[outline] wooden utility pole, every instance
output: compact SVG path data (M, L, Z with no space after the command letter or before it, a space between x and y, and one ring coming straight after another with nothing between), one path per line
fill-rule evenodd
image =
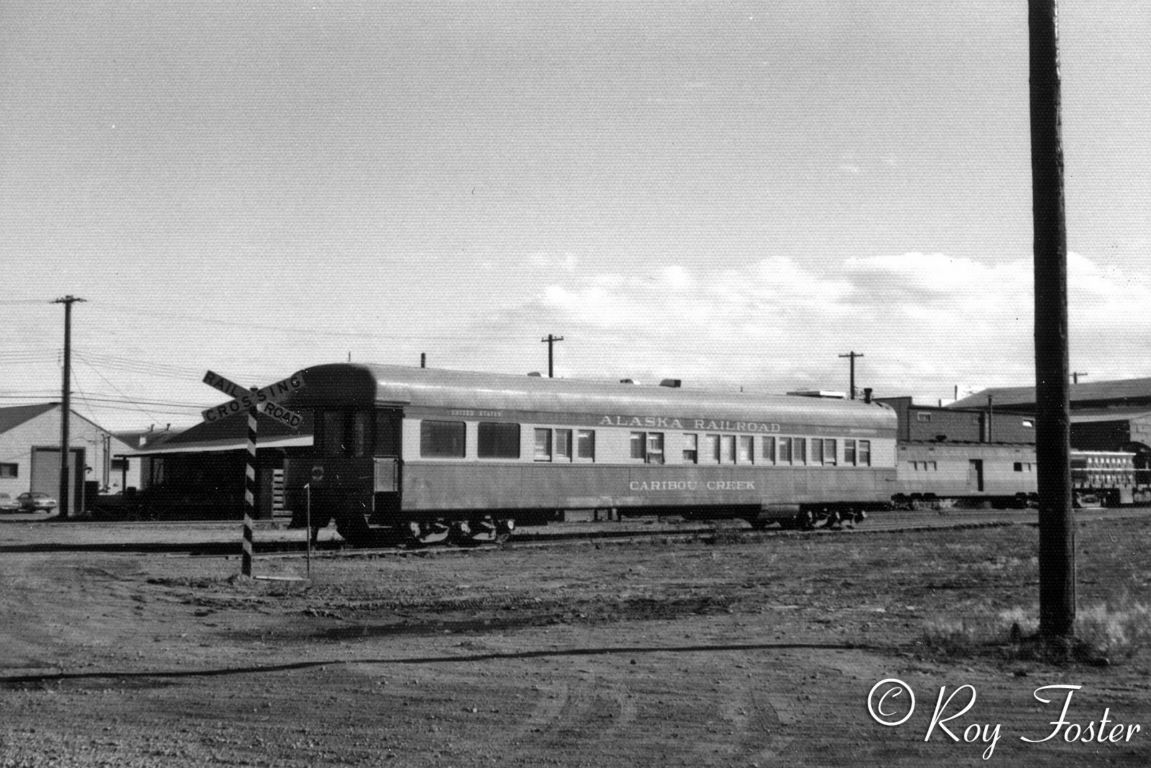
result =
M548 343L548 378L554 378L553 355L554 343L559 342L564 340L563 337L557 337L550 334L544 339L541 339L541 343Z
M65 325L62 388L61 445L60 475L58 493L58 517L70 517L70 474L69 470L70 442L70 398L71 312L73 303L86 300L68 295L51 303L65 304Z
M849 353L837 355L840 358L849 358L849 375L850 399L854 400L856 391L855 382L855 359L864 357L864 353L857 353L851 350Z
M1076 609L1075 543L1070 464L1070 392L1067 291L1067 255L1061 135L1061 103L1057 32L1057 0L1029 0L1030 80L1030 118L1034 241L1034 326L1036 385L1036 450L1038 467L1039 527L1040 633L1047 639L1065 638L1073 635Z

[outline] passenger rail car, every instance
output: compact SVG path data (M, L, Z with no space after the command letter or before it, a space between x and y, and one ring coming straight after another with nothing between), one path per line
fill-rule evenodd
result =
M286 461L285 481L290 507L299 515L309 498L313 528L334 520L342 536L356 544L385 538L427 541L442 537L506 536L516 523L554 519L558 510L615 510L620 514L674 513L692 517L742 517L755 525L808 523L821 517L852 516L889 502L895 484L896 415L880 403L696 390L376 365L330 364L300 371L304 386L288 403L290 408L314 410L315 435L312 453Z

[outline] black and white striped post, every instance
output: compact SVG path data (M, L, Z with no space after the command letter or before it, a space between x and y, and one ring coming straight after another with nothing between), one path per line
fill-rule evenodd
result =
M268 386L246 388L210 370L203 377L203 382L230 396L232 400L201 412L205 422L212 423L247 412L247 458L244 483L244 508L242 554L242 575L252 576L253 540L253 519L258 516L258 487L257 454L256 450L258 414L261 413L295 430L299 429L303 421L302 415L277 403L303 387L304 383L300 373Z
M243 527L242 556L242 576L252 576L253 542L253 518L257 516L256 507L257 494L256 449L258 417L257 398L258 387L251 388L252 396L247 415L247 449L248 457L245 478L245 501Z

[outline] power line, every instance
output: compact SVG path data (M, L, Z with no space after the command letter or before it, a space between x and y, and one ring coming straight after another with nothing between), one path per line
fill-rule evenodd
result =
M89 394L85 397L88 402L101 404L103 408L106 404L140 406L182 409L195 412L200 412L207 406L203 403L189 403L143 399L126 397L118 398ZM39 393L17 394L0 394L0 400L57 400L59 393L51 392L41 392Z
M100 371L89 364L85 360L85 364L90 368L103 380L123 397L128 398L125 394L102 374ZM141 407L138 407L137 410L147 416L155 422L162 421L157 416Z
M397 341L474 339L515 341L524 339L524 334L501 336L487 334L385 334L369 331L339 331L318 329L313 327L303 327L239 321L233 321L187 314L153 310L146 310L103 302L102 306L107 306L123 312L145 316L150 318L158 316L179 319L214 326L239 328L250 330L264 330L282 333L295 333L304 335L341 338L376 339L384 339Z

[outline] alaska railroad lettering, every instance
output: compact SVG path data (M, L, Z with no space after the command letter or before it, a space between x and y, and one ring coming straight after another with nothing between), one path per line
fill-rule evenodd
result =
M636 427L682 430L718 431L768 433L777 433L782 431L781 426L777 423L698 419L685 419L666 417L646 417L615 415L603 415L599 422L599 426Z

